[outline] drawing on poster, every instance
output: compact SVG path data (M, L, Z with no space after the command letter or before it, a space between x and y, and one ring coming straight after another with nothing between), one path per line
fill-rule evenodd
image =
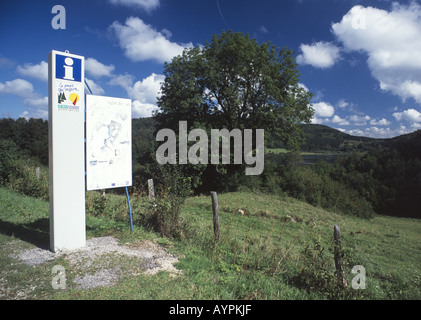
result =
M93 190L132 186L132 181L131 112L131 99L125 99L91 95L86 95L86 160L87 182L87 190Z

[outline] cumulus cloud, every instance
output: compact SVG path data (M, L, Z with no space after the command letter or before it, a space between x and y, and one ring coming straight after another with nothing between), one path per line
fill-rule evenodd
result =
M109 77L111 76L115 68L114 65L106 65L93 58L86 58L85 61L85 69L86 73L95 78L99 78L104 76Z
M92 94L99 95L104 94L105 92L105 90L99 85L92 80L85 77L85 79L89 87L92 92ZM89 92L85 90L86 94L87 93Z
M343 99L340 99L337 104L337 107L341 108L342 109L343 109L349 106L350 104L350 103Z
M138 118L151 117L152 115L158 108L155 104L145 103L143 103L137 100L134 100L132 104L132 115L134 118Z
M404 101L410 97L421 104L421 56L418 52L421 52L421 6L414 1L407 5L394 3L389 11L371 7L354 6L339 22L332 25L332 32L343 45L346 51L357 51L368 55L367 63L373 76L378 82L380 88L400 97ZM358 25L357 21L364 21Z
M421 113L414 109L408 109L402 112L397 112L393 113L393 117L398 121L405 121L413 124L416 123L421 123Z
M165 80L165 76L153 73L148 77L141 81L137 81L133 86L128 88L128 93L130 97L139 101L143 103L151 103L156 104L157 98L160 94L161 83Z
M123 88L131 99L133 99L132 108L132 113L133 117L148 117L152 116L152 113L158 109L157 104L157 99L160 95L161 84L164 80L166 76L153 73L141 81L134 82L134 77L128 74L122 75L117 75L110 80L109 84L119 86Z
M337 115L334 115L331 121L332 121L332 123L340 125L348 125L351 123L348 120L344 119Z
M326 102L318 102L311 105L311 106L314 110L314 115L310 122L313 124L321 124L325 122L329 122L330 120L326 118L328 118L333 116L335 111L333 106Z
M25 80L21 79L16 79L11 81L7 81L4 83L0 83L0 93L6 94L10 94L21 97L30 97L33 93L33 89L34 91L33 85L29 82Z
M315 116L318 117L331 117L333 116L335 111L333 106L328 103L324 102L320 102L313 104L312 107L315 111Z
M121 5L132 8L136 8L143 9L149 12L158 7L159 7L160 1L161 0L109 0L109 2L115 5Z
M297 56L297 62L304 65L307 64L317 68L328 68L332 66L339 60L340 56L340 51L338 47L331 43L321 41L311 45L303 44L300 45L300 49L302 53Z
M349 119L353 125L360 126L362 126L367 125L368 121L372 120L371 119L371 117L367 115L361 115L363 116L357 115L351 115L350 114Z
M45 81L48 81L48 64L46 61L42 61L38 64L31 64L27 63L22 66L18 65L16 71L21 75L26 76L34 78Z
M143 22L140 18L135 17L131 17L126 20L125 24L122 24L116 21L109 27L110 32L115 35L119 42L120 47L124 50L126 57L135 62L139 61L154 60L160 63L171 60L175 56L180 55L186 47L193 47L192 43L184 44L179 44L168 40L168 30L165 34L156 30L151 26Z
M409 133L414 130L411 130L404 126L401 126L395 129L392 129L388 127L386 128L380 128L376 126L371 126L373 127L369 127L362 129L355 129L347 130L341 129L341 131L352 135L358 136L362 136L376 138L389 138L404 134Z
M374 119L370 120L370 123L371 125L386 126L390 125L390 121L386 120L388 119L383 118L379 120Z
M32 98L27 98L24 100L24 104L28 106L31 106L40 108L45 109L44 111L48 112L46 108L47 108L48 104L48 97L36 97Z
M30 108L31 112L27 111L21 116L27 117L31 116L37 118L44 118L44 119L48 117L48 97L42 97L38 94L34 92L33 85L29 82L25 80L21 79L17 79L9 81L3 82L5 83L0 82L0 94L9 94L17 96L23 99L24 104L29 107L34 107L35 109Z
M110 85L114 85L122 87L123 89L127 89L129 87L133 85L134 78L135 77L129 74L119 74L114 76L113 76L111 80L109 82Z

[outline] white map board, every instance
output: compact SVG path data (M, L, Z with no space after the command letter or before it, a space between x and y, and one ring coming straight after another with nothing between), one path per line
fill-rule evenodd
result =
M118 98L90 95L86 95L86 182L87 190L94 190L132 186L132 141L131 134L132 130L131 125L131 100Z

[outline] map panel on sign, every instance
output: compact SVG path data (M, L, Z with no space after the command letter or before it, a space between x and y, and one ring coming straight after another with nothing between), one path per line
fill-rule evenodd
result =
M87 190L93 190L132 186L132 181L131 112L131 99L125 99L90 95L86 95L86 160L87 182Z

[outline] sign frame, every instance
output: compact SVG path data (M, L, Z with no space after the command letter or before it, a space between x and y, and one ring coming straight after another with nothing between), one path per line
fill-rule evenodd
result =
M86 191L125 187L132 186L132 136L131 99L111 97L95 95L86 95ZM120 118L124 123L120 123L116 118Z

